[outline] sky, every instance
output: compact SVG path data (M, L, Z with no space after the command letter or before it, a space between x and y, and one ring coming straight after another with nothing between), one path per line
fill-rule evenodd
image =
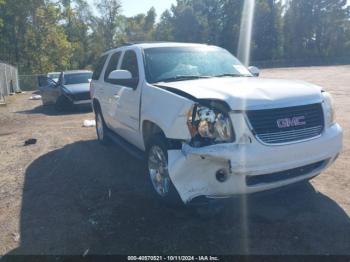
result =
M122 9L123 15L128 16L128 17L136 15L140 13L146 13L152 6L155 7L157 14L158 21L161 15L166 9L170 8L171 4L177 3L176 2L176 0L121 0L122 4ZM94 0L88 0L88 1L92 7L93 6Z

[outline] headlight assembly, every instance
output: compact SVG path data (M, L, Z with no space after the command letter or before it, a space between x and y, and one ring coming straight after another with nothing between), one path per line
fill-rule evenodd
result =
M212 144L234 142L234 134L233 129L230 118L226 112L222 112L218 109L208 107L200 105L195 105L193 109L189 112L188 125L192 138L194 146L202 146Z
M322 92L323 97L324 99L325 117L325 122L328 127L334 124L335 122L335 113L333 105L333 99L329 92Z

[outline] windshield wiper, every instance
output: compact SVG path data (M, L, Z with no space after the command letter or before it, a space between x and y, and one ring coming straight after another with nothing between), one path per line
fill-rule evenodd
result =
M226 74L217 75L214 77L246 77L249 75L235 74L231 74L230 73Z
M168 82L183 81L188 80L201 79L210 78L210 76L206 76L190 75L179 75L172 77L158 80L157 82Z

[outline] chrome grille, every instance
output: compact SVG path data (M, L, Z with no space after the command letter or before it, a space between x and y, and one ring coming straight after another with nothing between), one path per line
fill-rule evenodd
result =
M308 105L284 108L261 110L254 110L246 112L248 118L254 133L258 139L267 144L278 144L295 142L317 137L321 134L324 128L324 120L322 106L321 104L311 104L313 105ZM288 123L291 124L284 127L279 127L278 121L285 119L291 119L300 118L301 116L303 120L301 124Z
M74 101L78 101L89 100L91 99L90 94L90 92L79 92L81 93L76 93L72 95L72 96L74 100Z

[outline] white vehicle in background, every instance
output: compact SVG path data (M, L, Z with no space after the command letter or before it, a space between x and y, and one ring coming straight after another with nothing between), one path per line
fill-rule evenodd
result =
M144 43L126 45L109 51L103 54L94 73L91 85L92 102L96 117L98 139L103 143L113 140L136 156L145 156L148 166L148 174L156 193L162 198L171 202L181 200L186 204L198 197L221 198L264 191L308 180L318 175L335 161L342 148L342 128L335 122L331 95L318 86L304 82L258 78L258 69L252 67L248 69L227 51L219 47L194 44L170 43Z
M51 72L47 74L47 77L51 79L56 82L58 82L61 72Z

